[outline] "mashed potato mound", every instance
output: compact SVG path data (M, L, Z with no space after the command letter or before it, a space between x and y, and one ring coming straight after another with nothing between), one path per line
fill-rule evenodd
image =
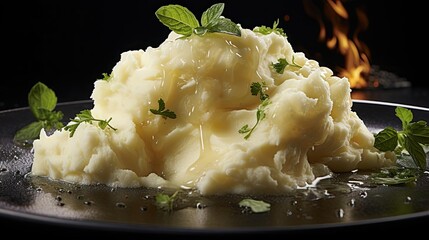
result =
M241 37L218 33L213 33L181 39L174 31L158 48L124 52L112 72L109 80L97 80L91 97L94 101L94 107L91 111L94 118L105 119L112 117L110 124L118 130L98 128L97 124L82 123L77 129L73 137L66 131L57 131L49 136L42 130L39 140L34 141L34 162L32 166L32 174L83 184L101 183L116 187L164 187L197 189L202 195L235 194L281 194L297 187L309 185L319 174L329 174L329 170L336 172L375 168L391 165L395 162L395 154L380 152L373 147L374 137L351 107L350 85L347 79L334 76L329 68L319 66L318 62L306 58L303 53L294 52L286 37L273 33L264 35L243 28ZM270 102L264 110L265 118L260 121L248 139L237 131L247 123L251 128L257 120L256 113L261 101L259 97L251 94L250 87L253 82L264 83ZM158 109L158 99L164 100L166 108L174 112L178 118L166 118L152 113L149 109ZM281 58L296 64L287 66L282 74L276 72L271 65Z

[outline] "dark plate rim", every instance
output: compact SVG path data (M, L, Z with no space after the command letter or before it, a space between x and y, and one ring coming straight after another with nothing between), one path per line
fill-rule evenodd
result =
M61 218L56 216L51 216L12 210L0 207L0 217L33 223L67 227L72 228L83 228L91 230L108 231L116 231L132 233L161 234L216 234L225 234L229 233L238 234L261 233L299 232L303 231L350 227L368 225L407 220L420 218L429 217L429 211L425 211L408 214L370 219L358 220L352 222L330 223L326 223L302 225L262 227L258 228L252 227L227 228L223 227L215 228L200 228L178 227L163 227L147 224L132 224L117 222L102 221L94 220L72 219ZM391 102L368 100L352 99L353 103L395 107L399 106L407 108L429 112L429 108L405 104ZM78 100L76 101L62 102L57 104L57 106L64 106L76 104L87 104L93 102L92 100ZM0 114L17 111L28 110L29 107L21 107L19 108L10 109L0 111Z

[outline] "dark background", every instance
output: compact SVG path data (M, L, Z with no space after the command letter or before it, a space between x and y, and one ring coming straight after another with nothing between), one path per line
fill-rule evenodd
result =
M27 106L27 94L31 87L38 81L45 83L56 92L59 102L89 99L95 80L102 77L102 73L109 73L119 59L122 52L130 50L145 49L149 46L156 47L167 37L170 30L159 22L154 13L159 7L171 3L180 4L187 7L200 18L202 12L217 1L210 0L170 1L158 0L142 1L31 1L25 4L19 1L1 1L1 23L2 53L0 97L0 110ZM426 30L427 15L422 15L423 7L409 1L386 1L350 0L343 2L352 14L356 7L364 8L369 19L369 28L359 35L362 40L371 50L371 63L379 66L383 69L405 78L416 88L426 85L426 62L416 59L425 58L426 46L422 36ZM283 27L295 51L302 51L310 58L318 60L323 65L333 68L338 65L343 64L334 51L329 50L318 40L319 24L305 12L303 1L264 0L247 2L244 9L242 1L225 1L225 10L223 15L247 28L263 25L271 26L275 19L280 19L280 27ZM320 7L324 1L308 0ZM289 15L289 21L284 20L285 15Z

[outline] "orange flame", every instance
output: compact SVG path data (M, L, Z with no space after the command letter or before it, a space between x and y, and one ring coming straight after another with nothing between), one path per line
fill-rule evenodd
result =
M349 19L349 14L341 0L328 0L324 2L324 17L327 18L332 25L332 36L328 38L325 24L322 19L323 18L314 5L309 5L310 1L306 1L305 7L307 12L318 21L320 28L319 37L321 41L326 41L326 44L329 49L336 49L345 57L345 64L344 68L339 68L339 76L348 77L351 88L364 88L368 86L367 78L368 78L371 68L369 60L370 52L368 47L364 43L359 40L358 35L368 27L368 19L364 11L358 8L356 10L356 17L358 21L358 25L352 35L350 32Z

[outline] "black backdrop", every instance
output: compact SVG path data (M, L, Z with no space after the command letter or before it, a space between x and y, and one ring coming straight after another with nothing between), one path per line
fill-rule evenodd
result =
M199 17L202 12L212 4L220 1L210 0L168 1L145 0L135 1L124 0L120 1L32 1L25 3L18 1L1 1L1 23L2 53L0 97L0 110L27 106L27 94L32 85L39 81L44 82L56 92L60 102L88 99L93 89L93 82L105 72L109 73L119 58L121 53L128 50L145 49L149 46L156 47L165 39L169 32L155 17L154 12L161 6L171 3L180 4L187 7ZM359 36L371 49L371 62L386 70L406 78L416 87L425 86L427 66L424 60L427 49L423 35L426 30L427 16L422 14L424 7L410 1L390 1L350 0L344 3L350 8L363 6L369 19L369 28ZM244 6L242 1L225 1L225 10L223 15L247 28L252 28L258 25L270 25L278 18L295 50L305 52L307 57L319 60L322 65L332 67L338 60L333 52L328 50L317 38L319 30L317 22L304 11L303 1L291 0L265 0L263 1L250 1ZM284 14L291 17L287 22L283 20ZM320 1L308 0L320 5Z

